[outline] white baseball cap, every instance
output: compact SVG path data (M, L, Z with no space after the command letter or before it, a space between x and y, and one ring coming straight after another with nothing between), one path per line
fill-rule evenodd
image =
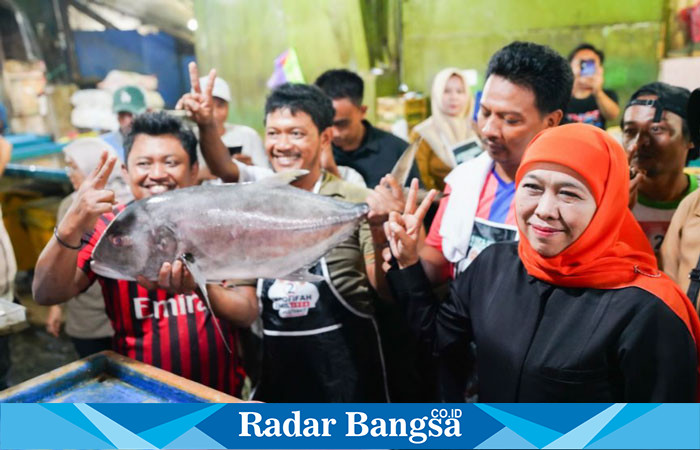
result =
M214 82L213 92L212 93L213 97L217 97L227 102L231 102L231 97L230 90L229 86L226 81L221 78L217 76ZM200 77L200 85L202 92L206 91L208 84L208 77Z

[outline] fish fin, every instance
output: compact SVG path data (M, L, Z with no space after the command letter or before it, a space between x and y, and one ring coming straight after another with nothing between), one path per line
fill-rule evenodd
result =
M256 185L268 187L274 187L285 186L289 184L299 178L305 176L310 172L308 170L298 169L294 169L278 173L255 182Z
M218 318L215 316L208 294L206 286L206 278L196 263L192 255L190 254L183 254L180 258L185 266L192 275L201 293L212 316L213 321L218 332L228 352L233 353L227 341L220 326Z
M309 272L310 266L305 266L280 278L285 280L294 281L314 282L325 281L324 277L313 273Z
M407 147L392 169L391 174L397 181L400 186L404 186L408 180L409 175L414 162L416 153L422 139L422 138L415 141Z

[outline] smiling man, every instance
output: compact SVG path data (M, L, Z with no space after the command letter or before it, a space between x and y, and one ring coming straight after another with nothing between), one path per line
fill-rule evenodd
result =
M240 395L244 373L237 354L231 355L225 350L224 338L230 348L236 349L237 335L233 326L248 326L257 316L257 304L254 300L254 289L250 287L225 288L217 284L207 285L208 294L218 319L214 317L196 293L194 281L180 261L164 264L157 283L144 281L140 285L133 281L106 278L95 274L90 267L92 251L110 222L126 206L114 204L114 192L104 188L117 159L105 153L96 170L87 177L78 190L73 203L40 256L35 269L33 295L38 304L47 305L62 303L84 291L97 280L101 285L107 314L115 331L112 349L124 355L169 371L233 395ZM179 120L164 113L147 113L136 117L125 141L126 164L123 168L134 198L138 200L171 190L191 186L196 182L198 167L196 160L196 138ZM214 320L220 320L223 336L216 332Z
M559 125L571 93L573 75L567 61L548 47L526 42L513 42L493 55L489 63L478 115L477 125L486 151L476 158L460 165L446 177L447 188L425 243L420 252L422 264L433 284L440 284L462 272L479 253L492 243L517 239L517 232L513 203L515 189L514 178L527 145L539 131Z
M421 264L433 285L443 284L465 270L481 251L494 243L515 240L518 236L514 208L515 176L526 148L533 137L542 130L559 125L571 94L573 75L566 60L550 48L527 42L513 42L494 54L489 63L476 124L485 150L481 155L458 166L445 178L446 189L427 237L419 249ZM453 376L457 373L466 373L468 362L461 356L445 357L439 364L438 395L441 401L465 401L465 376Z
M383 402L389 399L383 355L375 315L377 274L381 272L379 261L375 260L373 239L369 224L366 220L346 241L335 248L309 270L323 278L323 282L301 282L290 280L260 280L238 281L239 285L257 286L257 297L254 291L249 301L260 302L263 331L263 354L260 380L255 392L255 399L269 402ZM272 91L265 102L265 129L264 146L272 167L277 172L302 169L308 172L291 183L295 187L320 194L353 202L363 202L367 196L367 190L344 181L321 168L321 152L330 145L334 110L330 99L318 87L301 84L284 84ZM247 172L232 162L220 140L216 139L213 126L211 90L202 91L197 82L196 67L191 67L194 93L183 96L182 106L188 110L199 127L204 158L213 173L227 181L239 180Z
M258 297L262 305L263 337L263 364L256 398L264 401L287 402L359 402L388 400L386 374L374 311L376 297L366 273L374 273L374 251L369 227L366 221L350 238L319 261L311 270L324 277L324 282L304 283L282 280L258 280ZM322 170L320 159L322 148L328 145L332 135L331 126L334 111L330 101L317 87L298 84L286 84L277 88L268 96L265 106L265 148L275 172L297 169L305 169L309 173L293 183L296 187L324 195L356 202L365 200L366 192ZM310 299L307 305L298 309L296 300L302 297Z

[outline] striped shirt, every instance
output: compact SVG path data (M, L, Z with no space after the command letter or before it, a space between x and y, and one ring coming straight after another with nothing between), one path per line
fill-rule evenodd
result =
M107 314L114 328L113 347L115 351L126 356L155 366L229 394L239 396L245 374L236 350L237 333L231 324L222 320L220 324L228 343L234 354L229 354L213 322L213 318L204 301L194 294L170 296L165 290L148 291L133 281L109 279L95 274L90 268L91 257L94 247L110 222L125 206L119 206L111 213L103 215L97 222L95 230L86 237L90 240L81 250L78 257L78 266L88 277L91 284L97 279L101 285Z
M499 177L494 167L488 175L480 196L477 210L476 217L497 223L512 225L516 225L514 206L513 200L515 191L515 182L506 182Z
M494 166L489 173L480 194L473 227L466 258L455 265L452 261L444 269L444 276L453 278L470 264L483 249L496 242L515 240L517 236L517 227L514 206L515 182L506 182L499 177ZM445 196L441 199L439 207L425 241L426 245L433 247L442 252L442 237L439 232L452 188L447 185L445 191Z

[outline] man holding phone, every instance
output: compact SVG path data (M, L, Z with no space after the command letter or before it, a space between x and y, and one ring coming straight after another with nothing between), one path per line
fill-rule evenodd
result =
M604 52L587 43L581 43L570 53L568 58L575 77L573 87L571 100L567 107L566 119L570 122L581 122L591 124L603 129L606 129L606 121L615 119L620 111L617 94L613 90L603 89L604 79Z

